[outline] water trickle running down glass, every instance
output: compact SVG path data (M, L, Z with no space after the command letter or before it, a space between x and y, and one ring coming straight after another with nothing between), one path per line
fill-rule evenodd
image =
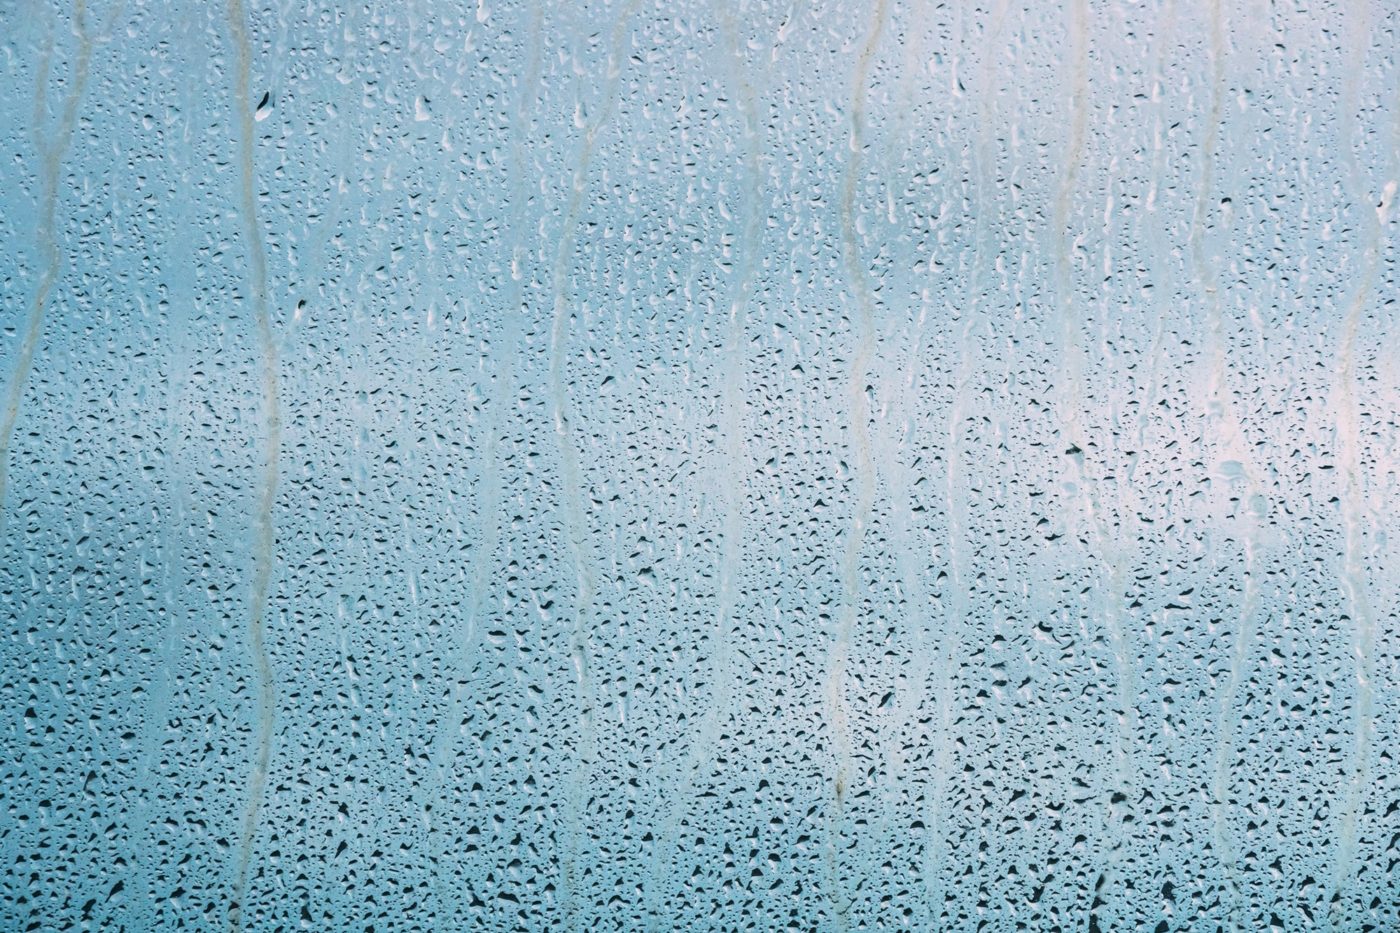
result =
M864 2L313 3L54 0L1 10L0 606L4 627L0 930L647 931L1385 931L1400 928L1400 592L1396 268L1392 208L1400 175L1400 8L1388 3Z

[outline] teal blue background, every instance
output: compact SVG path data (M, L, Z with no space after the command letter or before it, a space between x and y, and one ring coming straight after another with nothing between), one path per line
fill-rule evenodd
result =
M1395 4L1230 2L569 2L31 2L0 3L0 377L2 385L0 928L7 930L858 930L1035 931L1392 930L1400 926L1400 630L1394 200L1400 160Z

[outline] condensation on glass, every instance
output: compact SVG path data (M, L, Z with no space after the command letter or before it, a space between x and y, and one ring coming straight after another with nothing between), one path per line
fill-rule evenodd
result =
M7 930L632 931L1382 931L1400 929L1400 572L1395 210L1400 164L1399 6L1382 2L948 2L428 2L34 0L0 10L0 613L3 617L0 926Z

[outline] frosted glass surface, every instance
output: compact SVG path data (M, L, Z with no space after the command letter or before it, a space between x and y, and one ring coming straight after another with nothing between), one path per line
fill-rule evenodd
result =
M1400 484L1394 199L1400 172L1400 4L1353 1L691 1L21 0L0 5L0 615L1 619L0 929L7 931L1078 931L1400 930Z

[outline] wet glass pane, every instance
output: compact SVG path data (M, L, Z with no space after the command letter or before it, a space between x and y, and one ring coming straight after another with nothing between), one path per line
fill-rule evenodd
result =
M165 931L1379 931L1400 929L1400 535L1400 378L1393 203L1400 174L1400 5L1384 2L784 0L403 0L28 0L0 5L0 710L0 930Z

